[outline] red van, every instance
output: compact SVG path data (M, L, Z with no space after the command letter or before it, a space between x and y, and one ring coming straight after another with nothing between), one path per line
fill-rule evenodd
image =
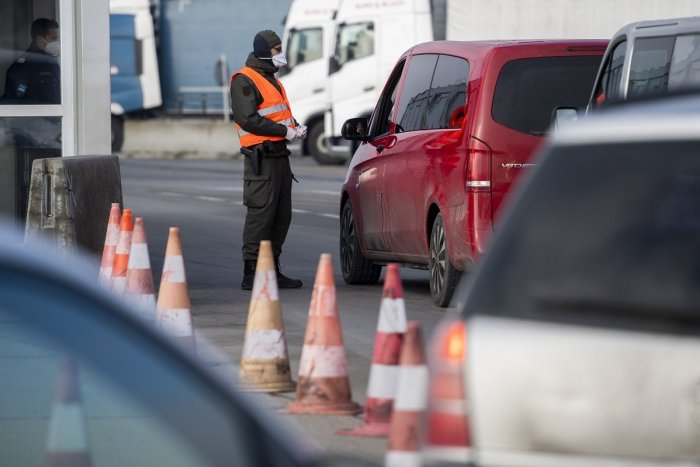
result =
M403 55L391 73L371 118L350 119L344 124L343 136L360 143L350 163L342 189L340 208L340 253L343 278L347 284L377 283L383 263L397 262L409 267L429 269L431 296L438 306L448 306L461 271L466 271L482 254L494 229L494 220L515 180L531 166L530 159L548 130L555 107L583 107L587 103L607 42L575 40L538 41L434 42L417 45Z

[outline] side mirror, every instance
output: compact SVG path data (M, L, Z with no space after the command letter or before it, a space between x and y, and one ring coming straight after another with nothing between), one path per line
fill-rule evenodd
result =
M339 71L341 67L339 60L337 56L334 55L329 58L329 75L333 74Z
M554 109L552 123L555 130L560 128L572 122L576 121L579 117L579 113L577 108L571 107L557 107Z
M353 118L346 121L343 125L341 130L341 134L344 139L352 141L359 141L366 142L368 138L367 132L369 119L365 117L363 118Z

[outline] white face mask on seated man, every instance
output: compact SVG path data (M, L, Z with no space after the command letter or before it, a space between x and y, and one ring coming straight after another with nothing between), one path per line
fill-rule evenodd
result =
M272 56L272 62L275 66L280 68L285 66L287 65L287 61L286 56L283 52L278 54Z

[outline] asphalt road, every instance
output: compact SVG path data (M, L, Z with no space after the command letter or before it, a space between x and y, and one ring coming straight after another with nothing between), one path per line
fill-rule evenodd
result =
M134 210L134 216L144 216L153 271L158 287L169 226L180 226L196 336L212 344L217 350L198 349L200 356L233 382L241 355L250 293L239 289L242 277L241 234L246 211L242 203L242 160L132 160L122 159L121 165L124 206ZM343 282L339 267L338 245L339 229L339 193L346 170L344 166L320 167L309 158L292 158L292 168L299 182L293 186L294 216L281 259L283 271L291 277L300 278L305 284L301 289L279 291L292 373L296 377L303 341L314 276L320 254L332 253L339 306L354 401L364 403L383 282L373 286L348 286ZM386 439L349 438L333 435L337 429L352 427L360 421L360 416L285 416L292 419L331 453L355 455L381 463L386 445ZM430 298L427 271L403 269L401 273L408 318L422 322L426 337L447 311L433 306ZM273 396L259 395L260 402L274 410L281 410L295 397L293 392ZM222 355L230 361L224 363Z

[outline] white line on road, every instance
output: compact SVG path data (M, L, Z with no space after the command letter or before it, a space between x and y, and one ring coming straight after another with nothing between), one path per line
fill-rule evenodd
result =
M339 215L335 214L327 213L322 213L318 216L325 217L335 219L339 219Z
M196 198L201 200L208 201L220 202L225 201L223 198L206 196L197 196Z
M306 214L310 213L310 211L298 209L292 209L292 211L293 213Z

